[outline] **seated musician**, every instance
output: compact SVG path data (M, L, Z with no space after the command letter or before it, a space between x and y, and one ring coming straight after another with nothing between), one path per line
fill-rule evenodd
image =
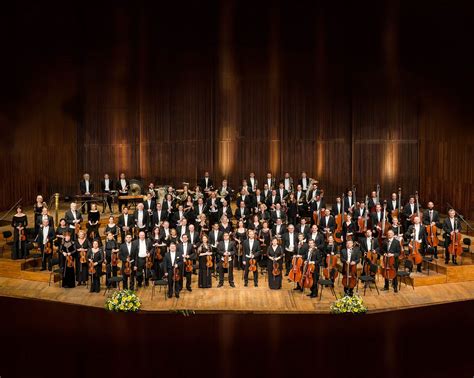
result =
M80 191L82 196L85 201L84 201L82 205L83 207L85 202L86 204L86 212L88 213L90 210L90 201L91 195L94 191L94 185L92 181L91 183L90 176L87 172L83 175L83 179L80 183Z

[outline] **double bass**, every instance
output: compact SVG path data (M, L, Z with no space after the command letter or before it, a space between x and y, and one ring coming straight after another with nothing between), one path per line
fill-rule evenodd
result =
M400 186L398 189L398 208L391 211L391 215L392 219L394 217L398 218L399 216L400 211L401 207L401 200L402 190Z
M415 194L416 212L415 212L409 217L410 222L414 223L414 218L416 217L420 217L420 213L419 198L418 191L416 191Z
M365 201L365 216L359 216L357 222L358 224L358 228L360 233L364 233L367 231L368 225L368 197L366 194Z
M390 230L391 226L387 218L387 203L385 200L383 207L383 214L382 219L377 226L380 228L378 237L379 245L382 245L383 240L386 239L388 231Z
M342 237L343 223L345 222L344 209L344 205L345 195L343 194L342 196L341 213L337 215L335 220L336 224L336 228L334 236L334 240L338 243L342 243Z
M431 225L426 226L427 238L427 242L430 247L437 247L439 244L438 231L436 225Z

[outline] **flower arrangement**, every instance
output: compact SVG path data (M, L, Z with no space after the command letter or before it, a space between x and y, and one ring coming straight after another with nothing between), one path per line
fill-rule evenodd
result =
M361 297L357 295L352 296L344 296L338 299L330 305L330 312L334 314L343 314L347 313L358 314L362 314L367 313L368 309L365 305Z
M141 302L139 298L135 292L131 290L119 290L113 292L111 296L106 300L105 305L105 309L109 311L124 312L137 312L141 306Z

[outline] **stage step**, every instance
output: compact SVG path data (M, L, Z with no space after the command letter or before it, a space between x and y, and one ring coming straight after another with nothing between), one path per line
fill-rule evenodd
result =
M27 280L43 282L49 282L49 271L41 271L41 258L29 258L25 260L13 260L5 258L0 258L0 276L10 278L24 279ZM60 276L56 275L54 277L54 282L59 281Z

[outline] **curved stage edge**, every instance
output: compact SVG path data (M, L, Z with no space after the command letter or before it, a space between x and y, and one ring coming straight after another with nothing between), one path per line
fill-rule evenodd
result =
M306 375L348 376L421 377L472 376L474 372L472 353L474 300L363 315L346 316L323 314L198 314L187 317L179 313L140 312L135 314L110 313L99 308L39 300L0 297L3 349L0 359L0 377L37 377L138 376L142 377L172 375L178 378L187 375L217 377L268 376L272 377Z

